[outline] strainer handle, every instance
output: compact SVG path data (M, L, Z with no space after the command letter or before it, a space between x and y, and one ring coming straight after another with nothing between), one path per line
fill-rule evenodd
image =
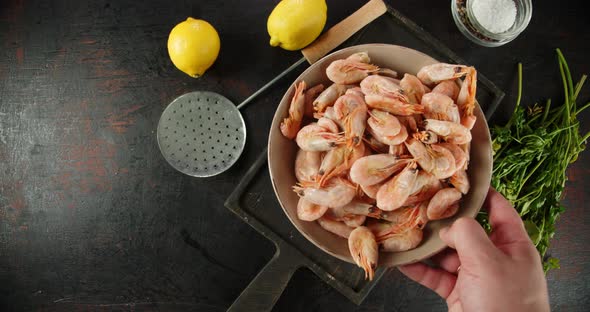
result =
M295 271L302 266L303 256L294 248L285 243L278 246L274 256L257 275L229 308L227 312L256 311L271 311L273 307L283 292Z
M386 12L387 8L385 4L382 0L371 0L355 12L331 28L323 34L311 44L302 50L304 56L310 64L314 63L344 42L346 40L362 28Z

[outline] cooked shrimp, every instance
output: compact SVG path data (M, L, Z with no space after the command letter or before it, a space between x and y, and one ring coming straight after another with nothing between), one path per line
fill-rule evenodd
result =
M366 220L366 216L362 215L348 214L344 216L343 215L342 220L346 225L350 227L355 228L362 226L365 222Z
M386 239L380 242L383 251L392 252L397 252L409 250L415 248L419 245L423 238L423 231L419 228L412 228L398 234L392 235Z
M389 145L398 145L403 143L408 137L408 133L405 126L401 125L400 130L397 134L393 135L387 135L383 132L379 132L379 129L375 130L376 129L371 126L375 124L368 124L367 130L374 138L383 143Z
M470 183L467 174L465 170L459 170L454 173L454 175L450 177L449 182L458 190L463 194L467 194L470 188Z
M313 221L318 219L323 216L326 211L328 210L328 206L322 206L314 204L300 197L297 207L297 215L300 220L307 221Z
M417 132L418 130L418 125L422 120L422 115L418 114L413 114L415 115L403 116L396 116L402 125L406 126L407 129L412 132Z
M365 155L365 145L363 143L353 147L340 146L327 152L321 162L318 172L315 186L319 187L323 187L327 181L334 177L342 174L349 170L354 162Z
M457 169L455 160L452 153L447 149L441 146L435 144L430 146L433 163L433 170L430 171L436 178L441 179L445 179L451 177Z
M455 160L452 154L449 150L435 144L433 145L425 145L421 142L413 138L411 138L405 143L410 153L422 168L432 174L439 179L444 179L450 177L456 170Z
M318 224L323 228L328 231L334 234L344 238L348 238L354 229L341 222L328 218L324 216L318 219L317 220Z
M346 90L345 94L350 94L362 97L363 98L364 98L364 94L361 89L360 87L354 87L347 90Z
M423 96L421 104L424 106L424 116L427 118L447 121L451 121L456 123L460 123L460 115L458 106L455 104L451 98L443 94L437 93L428 93Z
M390 145L389 148L389 154L400 157L399 156L405 155L408 153L407 149L404 144L400 144L396 145Z
M401 86L395 82L398 80L382 76L376 75L372 75L363 79L360 83L360 87L362 91L365 95L369 95L369 94L389 96L403 95Z
M460 90L460 89L455 80L444 80L439 83L432 89L432 93L438 93L443 94L449 97L455 101L456 103Z
M300 186L294 186L293 189L298 195L308 201L318 205L332 207L339 207L348 204L354 197L356 193L356 188L351 183L344 179L337 177L330 180L325 187L319 188L312 186L308 186L304 185Z
M386 112L375 109L369 111L369 118L366 123L371 127L374 132L380 136L384 137L397 135L401 130L401 124L397 117Z
M369 229L363 226L359 226L350 233L348 240L349 249L355 263L365 271L365 279L373 280L374 272L378 262L378 255L379 255L377 243L374 235Z
M431 90L423 84L416 76L406 73L400 82L400 85L403 90L405 95L407 96L411 103L417 104L421 103L423 95Z
M353 54L352 54L345 59L347 60L357 62L366 63L370 63L370 58L367 52L358 52Z
M466 169L466 164L468 159L468 155L466 155L464 150L459 147L458 145L449 143L439 143L438 145L449 150L452 154L455 161L456 169Z
M324 86L323 84L319 84L305 91L304 97L305 99L305 106L304 115L308 117L313 117L314 107L313 103L320 93L324 91Z
M332 120L326 117L322 117L318 119L317 124L318 126L322 127L330 132L335 133L340 133L338 125Z
M326 130L326 129L314 123L315 124L310 124L304 127L297 133L296 138L296 142L299 147L304 150L313 152L316 151L327 151L332 149L336 147L338 142L340 142L343 138L341 134L336 134Z
M434 132L438 135L443 137L447 142L455 144L463 144L467 143L471 141L472 137L470 130L460 124L452 122L433 119L425 119L423 123L425 129Z
M366 216L343 212L340 208L331 208L327 211L326 216L336 221L342 222L349 227L354 228L361 226L366 222Z
M443 63L438 63L436 64L428 65L421 68L419 72L417 73L417 77L426 85L431 86L444 80L454 79L462 77L468 74L470 70L470 67L464 65L460 65Z
M353 111L357 108L363 106L367 106L363 98L364 97L359 96L355 94L349 94L345 94L337 99L333 107L337 117L342 119L349 115Z
M401 207L402 205L411 193L410 193L413 188L418 172L416 163L412 161L399 173L381 187L377 194L377 207L386 211L390 211Z
M378 72L379 67L371 64L360 62L354 60L344 59L334 61L327 67L326 72L328 79L335 83L342 84L352 84L360 82L362 79L366 78L369 74Z
M432 198L429 203L427 209L427 215L429 220L436 220L443 219L449 217L453 215L457 212L458 208L458 203L461 198L462 194L457 189L453 188L443 188L436 193Z
M462 116L461 119L461 123L462 125L470 130L473 128L477 120L477 117L474 115L470 115L466 116Z
M371 185L367 185L359 184L361 188L361 189L369 198L376 199L379 188L381 187L383 183L376 183L378 184Z
M336 123L340 129L344 129L344 126L343 119L339 118L336 113L334 109L334 107L330 106L331 107L327 107L324 113L319 116L314 115L314 117L318 118L324 117L329 119Z
M361 215L366 216L373 216L376 210L379 210L374 205L358 199L354 199L348 204L338 208L337 209L347 214Z
M372 108L381 110L389 112L395 115L405 116L422 113L423 109L422 105L409 103L409 100L404 96L393 97L375 94L369 94L365 96L365 100L368 106Z
M414 207L404 207L406 208L401 208L391 211L384 211L379 209L374 212L377 218L388 222L382 222L378 225L374 225L368 226L378 238L383 237L393 231L398 230L398 228L391 228L394 226L404 226L412 224L412 222Z
M317 182L316 187L323 187L327 181L333 177L343 173L346 168L344 165L347 154L347 146L340 146L327 152L326 153L321 162L321 164L317 173Z
M477 86L477 71L473 67L469 67L468 73L464 80L457 98L457 103L463 112L463 116L472 116L475 106L475 98Z
M280 125L280 129L282 133L286 138L290 139L294 139L301 127L301 123L305 112L305 102L304 91L306 87L306 83L303 81L301 81L296 85L294 94L289 109L289 117L283 119Z
M401 159L395 156L387 154L377 154L375 155L366 156L357 160L352 166L349 174L352 182L362 185L371 185L379 183L386 179L393 174L403 169L412 159Z
M371 150L375 151L377 153L382 153L380 154L387 153L389 150L389 145L383 143L379 141L374 137L372 135L368 135L364 140Z
M296 156L295 165L295 176L299 182L310 182L314 181L318 173L320 167L321 161L321 152L309 152L299 149Z
M343 95L350 86L337 84L333 84L327 88L317 96L317 97L313 102L313 107L316 112L324 112L326 108L333 105L339 97Z
M402 206L412 206L422 202L430 200L439 190L443 188L443 184L441 183L439 179L435 178L410 195L408 198L403 204Z
M413 134L413 137L418 140L425 144L434 144L438 142L439 141L438 136L437 134L431 131L420 131Z
M344 132L347 144L347 146L355 146L361 143L365 130L367 118L367 109L366 105L361 105L354 109L345 119L345 125Z

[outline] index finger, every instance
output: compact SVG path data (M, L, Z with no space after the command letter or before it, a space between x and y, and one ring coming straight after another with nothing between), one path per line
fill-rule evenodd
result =
M507 243L515 241L520 241L524 239L528 240L529 239L523 223L518 213L509 201L501 194L491 187L490 188L484 204L484 209L488 211L490 223L492 227L492 235L501 240L500 242L496 241L496 243Z

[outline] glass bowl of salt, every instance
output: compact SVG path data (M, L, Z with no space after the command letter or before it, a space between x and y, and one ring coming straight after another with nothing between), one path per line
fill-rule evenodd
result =
M529 24L532 14L532 4L531 0L452 0L451 5L452 15L459 30L470 40L480 45L488 47L496 47L508 43L518 36Z

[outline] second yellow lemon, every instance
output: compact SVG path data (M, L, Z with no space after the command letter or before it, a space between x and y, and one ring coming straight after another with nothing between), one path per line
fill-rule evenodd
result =
M270 46L279 46L284 49L289 50L298 50L303 48L311 43L319 36L325 25L327 17L327 6L325 0L281 0L271 13L267 22L267 29L270 36Z
M217 31L207 21L190 18L180 23L173 28L169 35L167 47L168 46L169 57L178 69L195 78L202 76L207 69L214 63L218 55L220 48L220 40Z

